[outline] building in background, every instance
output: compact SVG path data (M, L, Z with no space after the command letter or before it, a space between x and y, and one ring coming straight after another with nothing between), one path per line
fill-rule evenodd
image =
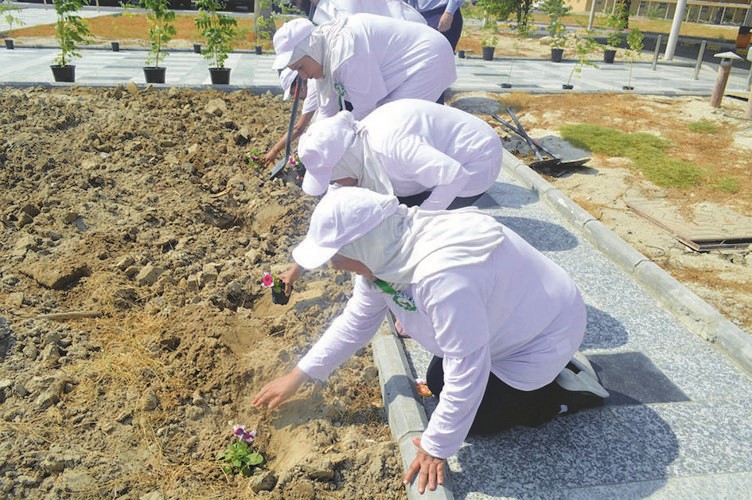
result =
M752 0L734 0L720 1L688 0L684 21L697 23L741 26L748 12L752 7ZM634 16L652 17L663 19L673 19L676 6L676 0L632 0L630 12ZM610 13L613 9L618 0L567 0L567 4L571 6L575 12L589 12L593 2L596 2L596 12Z

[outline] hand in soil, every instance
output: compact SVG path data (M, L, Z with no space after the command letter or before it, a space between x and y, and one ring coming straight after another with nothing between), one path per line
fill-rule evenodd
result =
M266 406L270 409L275 408L295 394L300 386L306 381L311 378L296 366L292 371L285 375L277 378L266 384L254 397L252 401L253 406L260 409Z
M296 281L298 281L304 272L304 268L303 268L296 263L294 263L290 268L283 272L278 275L279 279L281 279L285 284L285 294L289 296L292 291L292 287Z
M438 485L443 485L444 479L444 468L445 460L430 455L422 449L419 438L414 438L413 443L418 449L418 454L409 467L403 479L403 484L407 485L411 483L417 472L418 475L418 492L423 495L427 484L429 491L434 491Z

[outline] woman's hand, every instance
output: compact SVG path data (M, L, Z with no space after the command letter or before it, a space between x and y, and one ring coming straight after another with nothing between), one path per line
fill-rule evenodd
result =
M251 404L257 408L267 406L270 410L278 406L295 394L299 387L311 377L297 367L295 367L292 371L285 375L277 378L266 384L254 397Z
M418 454L409 467L403 479L403 484L407 485L411 483L416 473L418 473L418 492L423 495L427 484L430 491L434 491L437 485L443 485L444 479L444 468L445 460L431 456L422 449L419 438L414 438L413 443L418 449Z
M453 20L453 14L448 13L444 12L440 18L439 22L437 26L437 30L442 33L448 31L451 27Z
M304 268L300 266L295 262L290 268L283 272L277 276L285 283L285 294L289 296L292 291L292 287L295 282L301 277L304 272Z

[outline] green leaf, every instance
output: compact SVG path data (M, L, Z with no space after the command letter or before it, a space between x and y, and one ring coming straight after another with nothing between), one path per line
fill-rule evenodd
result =
M264 460L263 456L260 453L256 452L252 452L248 457L248 464L254 466L261 464Z

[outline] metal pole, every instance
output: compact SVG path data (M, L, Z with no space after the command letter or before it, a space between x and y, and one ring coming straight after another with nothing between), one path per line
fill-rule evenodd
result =
M595 14L595 9L597 2L597 0L591 0L591 6L589 15L588 26L588 30L592 30Z
M656 45L654 52L652 64L652 70L655 71L656 69L658 57L660 51L660 47L662 42L662 34L659 34L657 38Z
M694 79L697 80L699 79L699 73L701 69L702 63L707 42L706 40L702 40L696 63L694 75Z
M676 6L671 29L664 58L665 60L669 61L673 60L675 50L682 21L686 7L687 0L678 0Z
M710 103L712 107L716 108L720 107L722 99L732 66L732 60L729 58L723 58L720 63L716 80L711 98L711 102Z

